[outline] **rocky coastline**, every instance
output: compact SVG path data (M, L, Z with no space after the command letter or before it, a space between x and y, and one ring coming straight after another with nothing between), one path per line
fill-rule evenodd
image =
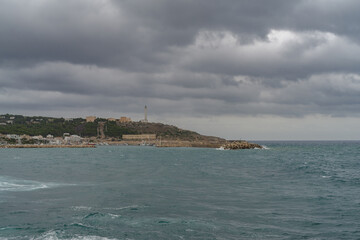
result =
M250 143L246 141L229 141L223 146L222 147L226 150L232 150L249 149L263 149L263 146L254 143Z

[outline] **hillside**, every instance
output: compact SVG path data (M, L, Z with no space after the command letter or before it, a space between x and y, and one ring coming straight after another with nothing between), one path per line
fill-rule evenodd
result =
M26 116L5 114L7 115L0 115L0 134L14 134L21 135L25 134L31 136L47 136L49 133L55 137L62 137L64 133L68 133L72 135L78 135L82 137L98 137L98 128L101 124L106 138L111 138L114 140L121 140L123 134L155 134L165 140L199 141L225 141L224 139L213 137L204 136L195 132L181 129L175 126L158 123L132 122L121 123L118 121L109 121L106 119L97 118L94 122L86 122L86 120L82 118L67 119L61 118L42 117L40 116L32 117Z
M154 123L132 122L127 123L117 123L122 129L126 129L127 131L132 132L136 134L155 134L159 137L161 136L163 139L176 140L197 141L208 140L208 141L225 140L217 137L205 136L193 131L184 130L172 125L168 125L160 123Z

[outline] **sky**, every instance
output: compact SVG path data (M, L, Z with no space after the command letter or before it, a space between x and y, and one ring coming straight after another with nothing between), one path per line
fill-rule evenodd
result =
M268 140L360 140L360 0L126 0L0 0L0 113L62 117L84 117L92 114L101 117L114 117L127 116L135 120L143 119L144 105L148 106L148 121L171 124L207 135L214 135L229 139Z

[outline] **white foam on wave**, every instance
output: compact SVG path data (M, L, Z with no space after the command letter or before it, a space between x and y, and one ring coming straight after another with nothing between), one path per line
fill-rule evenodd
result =
M30 191L34 190L50 188L59 186L62 184L52 183L44 183L36 181L19 179L12 178L10 177L0 176L0 192L3 191L15 191L13 192L22 191Z
M84 206L75 206L71 207L73 210L78 211L84 211L84 210L88 211L92 209L92 207Z
M218 148L215 149L217 150L221 150L219 151L227 150L222 146Z
M41 236L30 238L32 240L118 240L115 238L109 238L97 236L88 235L90 236L75 235L70 237L67 237L64 233L60 233L55 231L50 231L41 235Z
M113 219L120 217L122 216L117 214L108 213L108 217L109 216Z
M144 206L134 205L130 205L128 206L121 207L107 208L102 208L105 210L119 210L130 209L135 208L146 207Z

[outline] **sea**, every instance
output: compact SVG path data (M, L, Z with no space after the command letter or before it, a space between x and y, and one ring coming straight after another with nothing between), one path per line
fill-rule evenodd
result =
M114 239L135 240L177 240L195 239L202 240L255 239L360 239L360 141L346 141L312 142L308 141L280 142L257 142L266 145L266 149L240 150L235 151L200 148L160 148L145 146L100 146L96 148L76 149L69 148L49 149L0 149L0 240L10 239L55 240L59 239L100 240Z

